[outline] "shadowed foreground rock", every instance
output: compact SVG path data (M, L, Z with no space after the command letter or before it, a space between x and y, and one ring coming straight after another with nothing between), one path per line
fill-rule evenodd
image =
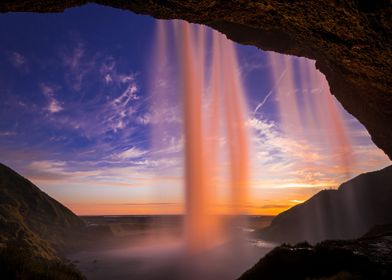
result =
M77 243L85 226L84 222L67 208L43 192L29 181L4 165L0 164L0 278L10 280L14 279L21 280L32 280L36 279L45 280L82 280L86 278L72 265L64 263L59 256L65 248Z
M76 237L75 235L83 229L85 224L81 219L64 206L43 192L37 187L29 181L4 165L0 164L0 248L5 248L9 247L18 248L32 252L35 256L47 259L57 259L57 251L69 246Z
M63 1L47 0L38 1L30 0L21 0L17 1L0 1L0 12L61 12L67 8L80 6L87 3L97 3L165 19L183 19L191 22L205 24L223 32L231 39L243 44L253 45L266 50L271 50L286 54L308 57L317 61L316 65L326 76L332 92L342 104L346 110L356 117L369 131L375 144L382 149L392 158L392 78L392 6L390 0L350 0L346 1L328 0L296 1L272 0L258 1L242 0L222 1L206 0L202 1L186 0L98 0L94 1L78 0Z
M343 241L325 241L313 247L306 243L299 244L295 246L283 245L276 248L269 253L254 266L242 275L238 280L255 280L261 279L265 280L282 279L357 279L355 280L364 279L392 279L392 225L380 226L372 230L362 238L357 240Z
M328 239L347 239L358 238L364 234L372 227L378 224L383 224L392 223L392 165L381 170L362 174L344 183L336 190L324 190L318 193L305 202L289 209L275 217L269 227L261 230L260 234L261 238L280 243L286 242L294 244L299 242L306 241L313 243Z

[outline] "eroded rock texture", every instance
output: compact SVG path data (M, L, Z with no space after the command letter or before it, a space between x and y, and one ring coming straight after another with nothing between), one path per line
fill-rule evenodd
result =
M370 133L375 144L382 149L392 158L392 42L392 6L390 0L314 0L310 1L294 0L290 1L276 0L255 1L243 0L234 1L224 0L106 0L87 1L79 0L64 1L46 0L39 1L29 0L19 1L1 1L0 12L60 12L67 8L79 6L91 2L151 15L157 18L171 19L178 18L192 22L205 24L223 32L231 39L243 44L254 45L265 50L272 50L277 52L316 59L316 66L326 75L332 92L348 111L364 124Z
M247 280L262 279L266 280L279 279L301 280L306 279L352 280L356 279L358 280L377 279L382 280L392 279L392 225L388 224L387 225L377 226L372 229L365 235L359 239L347 240L329 240L321 242L314 246L311 246L305 242L294 246L285 244L276 247L251 268L242 275L238 280Z

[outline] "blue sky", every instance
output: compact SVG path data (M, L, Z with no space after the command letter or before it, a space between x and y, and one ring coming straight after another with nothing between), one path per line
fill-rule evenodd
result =
M25 13L0 15L0 86L0 161L10 166L33 181L42 189L80 214L176 213L181 211L183 198L181 117L179 113L180 99L160 118L155 120L151 111L151 81L154 70L153 62L156 20L150 17L96 5L88 5L80 8L70 9L61 14L35 14ZM318 162L328 158L328 153L316 147L317 143L300 143L282 132L273 82L267 53L253 47L236 45L241 74L246 92L249 110L248 125L252 131L252 174L251 191L253 200L250 207L258 213L275 213L296 204L324 187L336 187L343 179L334 173L333 164L320 166L316 164L309 168L309 155L313 153ZM370 138L365 129L347 113L340 109L347 127L359 163L352 175L368 170L378 169L390 163L387 157L371 143ZM153 126L162 121L171 123L180 130L172 135L158 137L152 131ZM160 152L152 147L161 140ZM172 83L176 77L169 77Z

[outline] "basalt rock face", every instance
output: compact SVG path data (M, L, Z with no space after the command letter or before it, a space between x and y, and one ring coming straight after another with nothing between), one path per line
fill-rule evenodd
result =
M332 92L347 110L359 120L368 130L375 144L382 149L392 159L392 39L392 6L390 0L351 0L347 1L333 0L294 1L272 0L259 1L241 0L234 1L200 0L104 0L88 1L78 0L64 1L44 0L40 1L28 0L19 1L1 1L0 12L61 12L66 8L79 6L91 2L97 3L153 16L157 18L172 19L176 18L208 25L224 33L231 39L243 44L253 45L265 50L271 50L286 54L308 57L317 61L316 66L326 75Z

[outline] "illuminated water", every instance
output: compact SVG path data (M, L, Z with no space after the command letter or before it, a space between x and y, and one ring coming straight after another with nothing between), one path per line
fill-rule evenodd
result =
M330 92L328 83L324 75L316 69L315 62L304 58L296 58L286 55L270 52L269 59L274 87L276 92L281 126L286 135L299 142L304 139L322 143L328 148L333 158L333 164L337 165L336 171L345 175L343 179L348 179L352 176L351 172L355 164L355 160L352 146L348 134L348 129L336 100Z
M168 65L168 57L173 56L172 61L178 62L178 80L183 106L184 161L185 209L186 217L185 221L186 243L189 252L200 252L218 244L228 236L227 230L222 228L222 224L219 218L222 210L217 208L220 203L218 196L218 191L225 190L228 197L225 202L225 214L243 214L247 199L247 194L249 170L249 149L248 128L246 127L247 113L236 54L233 43L223 35L215 31L207 32L205 27L194 25L181 21L177 21L170 25L161 21L158 25L157 40L157 60L155 64L161 69L157 79L163 79L162 75L167 75L162 65ZM167 34L173 34L175 45L177 49L174 53L168 48L167 39ZM208 62L206 52L208 48L207 43L212 45ZM225 141L225 151L222 152L221 138ZM168 95L163 91L160 96ZM157 107L158 111L164 109Z

